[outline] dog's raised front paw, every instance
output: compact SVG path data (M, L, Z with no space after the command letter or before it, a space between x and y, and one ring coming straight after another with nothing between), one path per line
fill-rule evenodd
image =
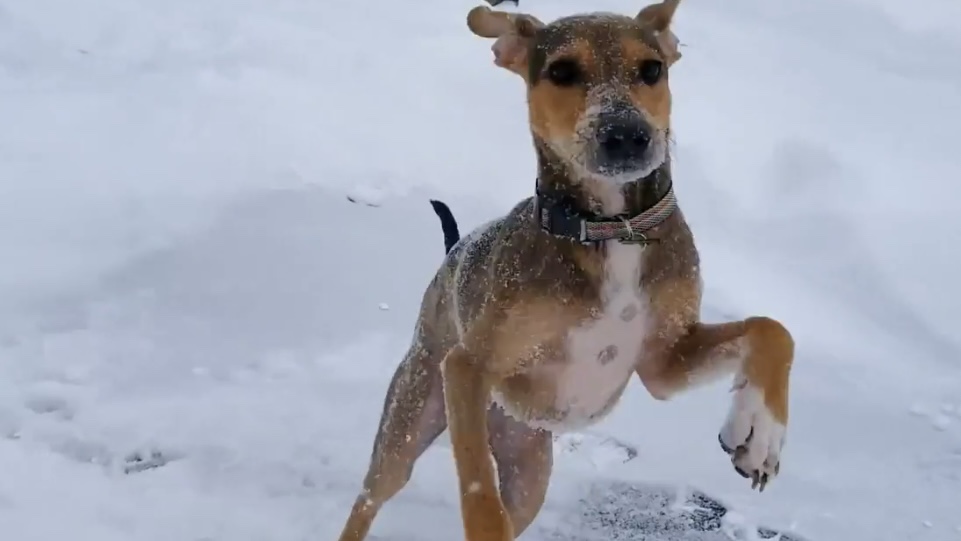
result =
M781 451L785 440L786 426L775 418L765 403L763 392L745 381L740 381L736 386L735 394L726 420L719 434L719 441L723 450L730 455L735 469L743 477L752 479L752 487L763 491L765 487L779 472Z

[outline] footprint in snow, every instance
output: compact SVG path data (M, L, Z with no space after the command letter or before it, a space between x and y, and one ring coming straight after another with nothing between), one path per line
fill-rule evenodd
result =
M351 193L347 195L347 200L353 203L364 205L370 207L380 207L386 195L386 191L380 187L370 186L357 186Z
M48 381L37 384L26 391L23 398L23 404L26 409L38 415L50 415L60 420L67 421L72 420L76 413L76 399L77 389L59 382Z
M560 455L568 455L576 459L586 461L595 468L602 469L607 466L626 463L637 457L638 451L634 446L610 436L591 433L567 433L554 436L554 443L555 451Z
M129 454L125 457L121 466L124 473L129 474L138 473L162 467L175 460L183 458L179 453L166 453L157 449L143 451L137 451Z

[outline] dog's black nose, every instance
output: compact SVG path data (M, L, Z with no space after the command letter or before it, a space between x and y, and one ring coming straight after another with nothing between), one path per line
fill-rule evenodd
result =
M648 127L642 119L629 116L616 115L612 118L601 120L596 136L602 160L605 164L613 165L642 159L651 142L651 135Z

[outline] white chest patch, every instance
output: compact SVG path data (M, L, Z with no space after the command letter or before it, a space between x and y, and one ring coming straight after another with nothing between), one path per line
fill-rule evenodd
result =
M601 295L601 313L569 333L566 344L567 361L558 375L555 408L563 417L553 429L569 430L577 429L597 422L612 410L617 397L632 376L645 337L647 322L647 301L641 295L639 282L643 261L643 246L613 243L608 246Z

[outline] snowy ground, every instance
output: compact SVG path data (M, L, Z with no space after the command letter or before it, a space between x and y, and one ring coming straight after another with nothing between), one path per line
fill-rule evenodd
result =
M335 539L364 471L385 385L409 338L419 297L442 254L442 236L426 198L444 198L467 230L531 193L533 167L520 82L491 67L488 45L465 29L466 1L383 2L295 0L0 0L0 484L0 536L9 541L303 541ZM557 443L562 455L547 506L526 539L587 538L593 527L569 522L591 485L622 481L702 490L730 504L742 521L792 529L810 540L961 541L961 355L958 233L961 217L961 5L955 0L810 0L803 2L685 0L675 29L687 47L675 71L676 188L702 249L707 283L706 317L713 320L762 313L785 320L798 340L789 441L780 477L760 496L733 472L715 439L728 400L723 383L663 405L635 388L595 432ZM453 469L446 443L441 442L420 461L412 483L381 513L373 532L379 539L435 541L460 536ZM624 0L522 0L522 7L545 19L582 10L636 11L642 5ZM135 453L163 455L164 467L124 474ZM603 440L610 435L638 450L633 460ZM381 204L379 208L349 203L346 195Z

